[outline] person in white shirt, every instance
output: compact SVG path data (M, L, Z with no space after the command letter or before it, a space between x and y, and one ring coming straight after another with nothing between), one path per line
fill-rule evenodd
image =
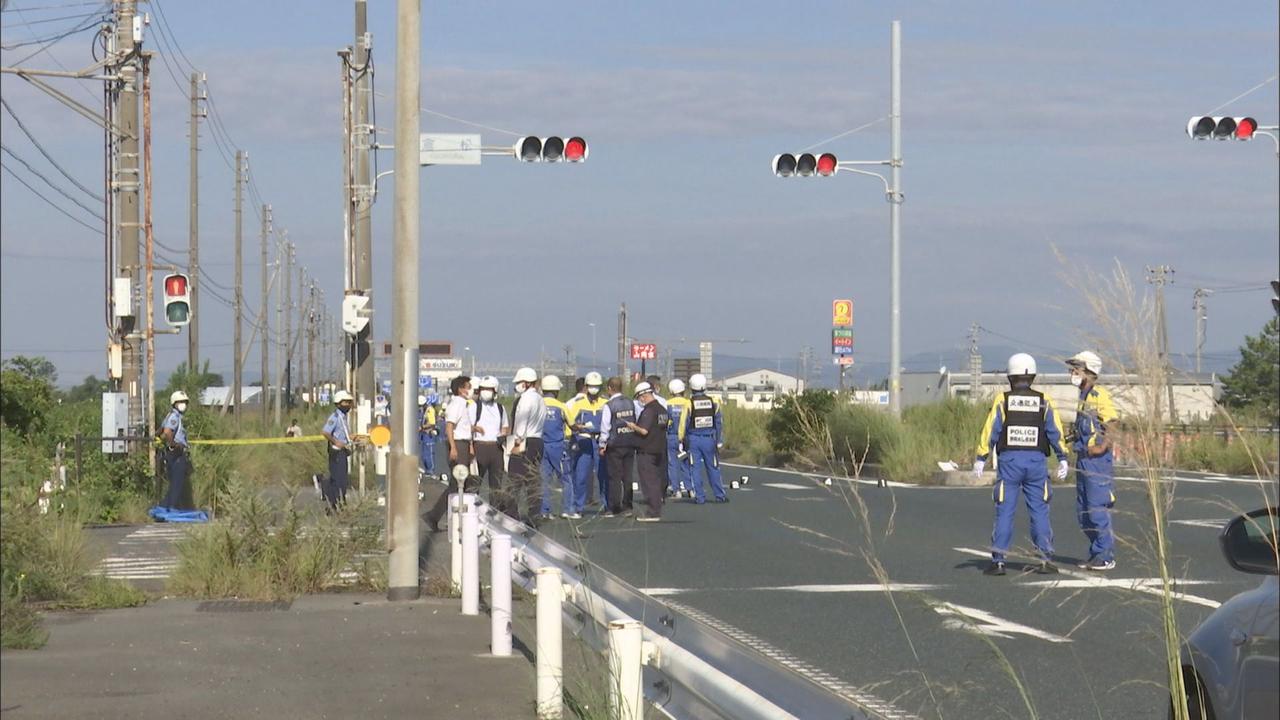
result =
M471 378L467 376L460 376L451 381L450 388L451 395L445 409L445 436L448 446L449 465L451 470L457 465L470 466L472 460L473 414L472 409L474 405L470 398L472 386ZM426 518L428 525L433 532L440 532L439 523L447 509L448 496L459 491L457 481L450 472L447 489L436 501ZM464 492L474 492L479 479L469 478L463 488Z
M513 382L517 395L514 401L511 414L510 459L508 471L511 482L510 495L510 513L514 517L520 517L528 524L536 528L540 520L539 507L541 503L540 472L543 450L542 433L546 415L546 409L543 397L537 386L537 375L535 370L529 367L523 367L514 375ZM521 517L519 505L522 498L526 504L525 514Z
M477 470L476 482L486 479L490 490L489 502L500 510L507 512L511 504L509 495L504 488L504 457L502 439L511 431L505 408L497 400L498 380L492 376L485 376L479 382L479 399L468 413L472 420L472 447Z

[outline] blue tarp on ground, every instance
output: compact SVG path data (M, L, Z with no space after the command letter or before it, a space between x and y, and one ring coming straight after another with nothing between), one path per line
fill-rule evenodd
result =
M179 510L157 506L150 509L148 513L156 522L206 522L209 520L207 513L201 510Z

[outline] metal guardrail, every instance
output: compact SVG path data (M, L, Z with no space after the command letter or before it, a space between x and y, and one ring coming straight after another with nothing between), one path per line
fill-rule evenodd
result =
M539 567L559 569L565 591L563 610L570 630L591 648L604 654L609 648L609 624L629 620L641 623L646 647L642 692L649 703L671 718L722 718L726 720L774 720L797 717L806 720L868 720L872 717L854 701L840 695L657 599L649 596L519 522L485 505L480 511L481 534L486 545L495 532L512 536L512 575L525 590L534 591Z

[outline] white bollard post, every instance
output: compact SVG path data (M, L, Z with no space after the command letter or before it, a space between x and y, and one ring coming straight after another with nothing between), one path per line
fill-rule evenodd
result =
M608 628L610 685L609 692L611 717L621 720L643 720L642 671L643 636L641 623L634 621L611 621Z
M561 720L563 713L562 617L561 606L563 594L561 573L557 568L544 567L537 569L536 586L536 648L537 712L539 720Z
M474 507L477 496L473 493L456 493L449 496L447 523L448 535L451 547L451 580L454 590L460 590L462 582L462 551L460 526L461 522L461 513L468 507Z
M462 603L461 614L466 615L479 615L479 519L475 508L464 508L461 524L462 564Z
M492 599L491 604L491 651L494 656L506 657L512 655L511 596L511 538L508 534L494 533L490 545Z

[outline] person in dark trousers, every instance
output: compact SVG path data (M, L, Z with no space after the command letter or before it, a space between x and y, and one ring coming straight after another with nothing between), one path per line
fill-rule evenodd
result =
M444 435L447 446L447 456L450 470L459 465L469 467L472 460L472 428L474 416L471 394L471 377L461 375L450 382L450 397L445 406L444 415L445 424ZM439 523L448 509L448 496L459 492L458 482L450 471L447 490L442 493L426 516L427 523L432 532L440 532ZM463 492L474 492L478 482L477 478L470 476L463 486Z
M189 400L186 393L179 390L171 394L171 410L163 422L161 428L161 438L165 446L164 459L165 472L168 480L168 488L162 507L169 509L190 510L185 498L189 495L188 483L192 467L188 455L188 444L183 419Z
M497 399L498 380L492 376L485 376L479 382L479 399L470 413L473 423L472 428L473 438L472 445L477 471L477 483L486 478L490 491L489 502L501 511L515 518L519 513L513 506L513 497L506 486L502 440L510 431L506 410Z
M652 386L646 382L640 382L635 389L635 400L644 407L637 421L628 425L639 438L635 461L640 483L648 508L647 516L636 518L642 522L655 522L660 520L666 482L665 474L666 430L669 420L667 410L658 400Z
M322 433L328 442L328 458L329 478L323 490L330 512L335 511L340 503L344 502L349 485L349 470L348 459L351 453L351 440L348 419L348 415L355 403L351 394L344 390L339 390L334 395L335 409L324 425Z
M513 402L511 414L510 452L508 473L511 486L512 508L525 523L536 528L544 516L541 512L540 473L544 448L542 433L546 415L546 405L537 385L537 374L533 368L523 367L518 370L513 379L513 383L517 396ZM525 504L524 514L520 515L519 505L522 500Z
M633 506L633 496L632 481L638 437L633 428L636 417L634 400L622 394L622 378L614 376L608 380L607 390L610 397L604 408L600 440L601 454L607 464L608 486L606 496L609 504L604 516L631 515Z

